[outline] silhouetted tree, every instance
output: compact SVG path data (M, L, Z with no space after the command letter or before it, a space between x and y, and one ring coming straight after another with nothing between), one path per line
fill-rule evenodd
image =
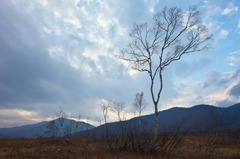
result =
M146 101L144 98L144 94L142 91L141 93L137 93L135 96L133 104L133 106L135 110L138 114L139 118L140 117L142 112L146 107L147 106Z
M110 100L102 100L99 105L101 106L99 107L101 107L104 120L105 128L105 133L108 147L111 149L112 149L112 145L110 139L110 135L108 127L107 120L110 107L111 109L112 101Z
M69 119L72 118L66 114L64 110L60 107L58 111L56 113L56 119L48 122L47 129L45 132L47 136L54 138L63 138L65 143L68 145L70 144L70 139L73 135L74 132L78 131L83 129L82 126L80 128L80 122L79 122L81 117L80 114L77 118L78 121L76 121ZM88 122L85 129L86 130L87 130L89 125L88 126ZM76 118L76 117L72 117L73 118L77 119Z

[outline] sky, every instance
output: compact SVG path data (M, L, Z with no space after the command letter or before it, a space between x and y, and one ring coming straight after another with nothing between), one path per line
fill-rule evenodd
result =
M142 114L149 114L153 112L149 89L149 78L147 74L134 71L116 57L130 40L129 34L134 24L151 23L153 15L165 7L175 7L176 1L172 0L43 0L0 0L0 127L9 127L35 123L40 121L53 119L60 108L64 110L69 116L81 116L81 119L97 125L97 120L102 119L102 113L99 103L103 100L112 100L125 103L129 118L134 97L136 93L143 91L148 105L144 110ZM192 6L197 7L201 14L202 21L208 28L214 39L208 51L194 53L184 56L181 60L171 64L164 72L163 90L158 110L164 110L173 107L189 107L200 104L207 104L224 107L240 102L240 0L178 0L176 6L184 10Z

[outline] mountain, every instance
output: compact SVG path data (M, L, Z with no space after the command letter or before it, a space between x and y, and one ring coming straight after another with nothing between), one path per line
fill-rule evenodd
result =
M28 125L10 128L0 128L0 138L28 138L47 137L60 137L65 135L69 135L76 132L86 130L93 128L94 128L94 126L83 122L76 122L76 121L64 118L59 118L54 120L48 121L49 122L45 121L39 123Z
M198 105L188 108L183 108L177 107L162 111L159 112L159 129L160 133L177 133L175 132L183 133L188 132L189 135L195 135L218 134L226 135L230 133L240 134L240 103L225 108L208 105ZM108 123L92 129L88 131L81 131L74 134L77 136L84 136L88 135L95 136L104 136L106 133L106 126L109 134L120 135L122 134L122 127L126 133L131 133L137 130L148 132L152 131L154 126L154 115L152 114L150 115L142 116L125 121L119 122Z
M162 111L159 112L159 129L160 133L173 133L177 132L182 133L188 131L188 134L193 135L197 135L216 134L216 133L224 135L233 134L240 134L240 103L225 108L208 105L197 105L189 108L185 108L177 107ZM10 128L0 128L0 138L26 138L49 137L53 136L58 137L73 134L76 136L86 136L101 137L106 134L106 126L109 134L121 135L123 130L128 133L139 131L149 132L153 130L154 124L154 114L144 116L133 118L129 120L125 121L108 123L97 127L91 125L83 122L77 122L73 120L63 118L59 118L48 122L44 121L36 124L22 126Z

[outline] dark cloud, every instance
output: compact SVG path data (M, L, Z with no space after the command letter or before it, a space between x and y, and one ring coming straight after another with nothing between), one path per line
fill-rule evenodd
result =
M239 83L235 85L231 88L231 89L229 93L231 96L238 98L240 97L240 83Z
M218 72L212 72L208 73L205 81L202 87L205 89L209 87L223 87L227 88L229 85L230 84L236 80L237 79L238 79L240 73L240 69L235 71L229 72L227 72L222 74Z
M202 87L205 89L215 85L216 83L216 81L218 81L221 75L219 72L211 72L206 75L206 80L204 82Z
M0 9L0 23L1 21L0 35L0 109L20 109L32 111L36 111L40 114L45 117L51 116L60 106L69 112L78 112L85 116L90 116L91 112L95 112L97 104L96 100L103 98L110 98L114 100L127 101L132 99L135 93L135 89L128 90L130 85L135 86L141 85L138 80L132 81L125 83L129 80L129 76L124 70L123 65L111 56L97 56L98 61L85 57L78 53L80 69L75 69L69 65L68 60L50 56L48 50L51 44L55 44L54 38L55 34L51 35L44 34L38 30L40 26L29 18L31 16L17 8L9 1L2 1ZM66 38L62 43L58 43L65 49L63 51L70 51L69 56L73 56L76 49L72 50L71 43L66 43ZM84 71L88 67L93 70L90 74ZM96 49L93 43L89 43L92 48ZM99 71L100 66L103 70ZM124 91L129 90L127 94ZM6 11L11 9L11 12ZM71 39L72 37L67 37Z
M60 99L64 101L70 100L71 96L75 98L74 94L83 95L80 91L79 85L81 82L81 74L79 74L75 71L66 63L52 59L47 52L47 45L36 28L39 28L19 10L13 6L10 1L2 1L0 9L0 23L1 21L0 35L0 108L25 108L29 109L36 106L37 104L42 103L56 102ZM11 10L11 12L7 11ZM31 105L33 106L26 106Z
M231 98L227 98L227 99L220 101L216 102L215 105L221 107L228 107L233 105L237 103L235 101L230 99Z

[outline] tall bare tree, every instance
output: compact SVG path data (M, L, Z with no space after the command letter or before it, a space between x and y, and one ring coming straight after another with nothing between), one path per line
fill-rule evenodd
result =
M132 42L128 46L121 50L120 59L130 62L132 64L132 68L140 72L145 72L149 75L150 79L150 90L152 101L154 106L155 114L153 135L153 139L150 147L152 150L155 149L158 135L158 106L160 99L161 94L163 87L163 70L173 62L181 59L182 55L190 53L197 52L207 49L209 46L210 39L212 39L212 35L208 34L208 28L201 22L200 17L200 12L195 8L190 7L188 11L184 11L176 7L174 8L169 8L165 7L163 10L153 16L153 25L150 26L146 23L133 25L132 33L131 31L130 35Z

